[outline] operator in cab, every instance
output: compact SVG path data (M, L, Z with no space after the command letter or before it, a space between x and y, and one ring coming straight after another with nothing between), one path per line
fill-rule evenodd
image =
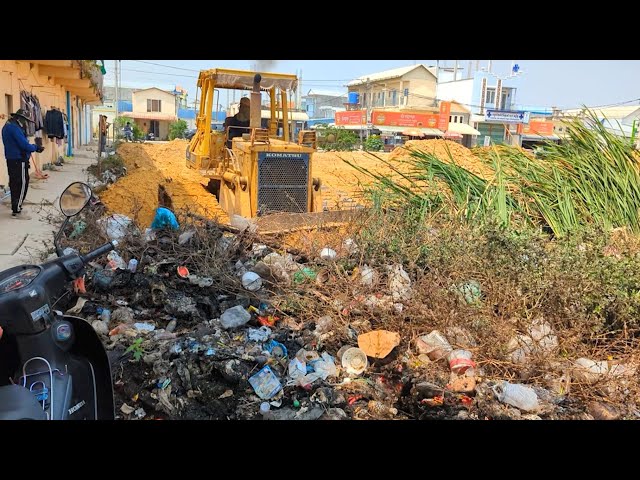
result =
M225 131L229 126L227 141L227 148L232 148L232 139L236 137L241 137L243 133L247 133L249 132L248 128L250 124L250 99L247 97L242 97L240 101L238 113L232 117L227 117L224 125ZM245 127L243 128L233 128L235 127Z

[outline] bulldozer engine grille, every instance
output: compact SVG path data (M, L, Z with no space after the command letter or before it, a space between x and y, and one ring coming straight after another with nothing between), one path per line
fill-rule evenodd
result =
M308 200L308 183L309 153L260 152L258 158L258 213L262 215L273 212L307 212Z

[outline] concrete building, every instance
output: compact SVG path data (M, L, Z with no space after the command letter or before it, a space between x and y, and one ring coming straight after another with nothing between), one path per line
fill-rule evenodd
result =
M169 124L178 120L176 95L171 92L154 87L145 89L135 90L132 93L132 111L122 111L120 115L132 118L145 134L153 132L157 140L168 140L169 128Z
M471 126L479 132L477 139L478 143L513 143L519 141L511 137L517 134L517 124L525 120L525 116L520 118L516 109L516 93L519 80L517 76L502 78L488 71L481 70L473 72L465 78L438 82L437 94L438 100L449 101L455 101L469 109Z
M589 109L606 129L608 131L616 135L629 138L633 137L637 140L638 135L637 133L640 126L640 105L630 105L626 106L617 106L601 108ZM587 118L588 114L585 108L556 111L553 118L556 123L556 130L558 135L563 136L566 134L566 128L563 129L563 120L579 118Z
M42 145L46 148L41 154L34 153L33 158L38 168L47 163L55 163L59 156L73 156L74 148L90 142L92 131L90 105L102 104L103 98L103 74L96 60L0 60L0 129L4 126L10 114L21 108L24 98L37 99L42 115L53 108L62 112L67 136L63 138L48 138L46 132L40 131L36 135L42 134ZM0 185L5 186L9 183L5 160L0 163ZM0 155L4 159L4 147L0 141ZM28 139L33 143L35 138Z
M347 103L347 92L343 93L331 91L312 89L306 95L302 97L302 108L306 113L310 119L331 119L332 122L335 117L335 112L346 110L345 104Z
M392 109L401 107L405 109L418 109L433 108L437 106L436 99L436 82L435 67L429 67L419 64L384 71L363 76L351 81L347 85L349 94L357 94L358 104L362 109Z

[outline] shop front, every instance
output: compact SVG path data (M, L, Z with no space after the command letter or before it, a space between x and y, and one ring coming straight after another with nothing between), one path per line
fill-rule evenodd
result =
M529 124L523 124L518 126L518 134L520 135L522 148L530 150L534 150L550 143L557 143L561 140L559 136L554 133L554 123L550 121L541 121L531 120Z

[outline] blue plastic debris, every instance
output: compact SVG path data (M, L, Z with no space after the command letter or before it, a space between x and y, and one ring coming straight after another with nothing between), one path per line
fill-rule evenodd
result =
M171 210L163 207L159 207L156 211L154 219L151 225L151 229L155 230L160 229L166 227L176 230L180 227L175 216Z

